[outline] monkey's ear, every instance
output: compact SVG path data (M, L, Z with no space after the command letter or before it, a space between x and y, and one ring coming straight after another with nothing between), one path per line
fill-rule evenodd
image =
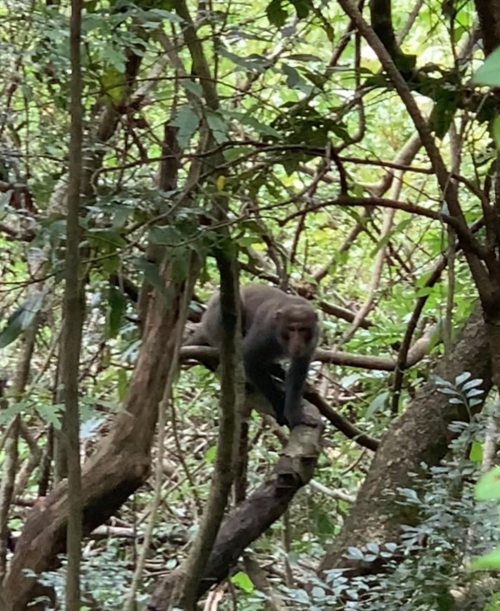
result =
M275 311L274 316L276 320L280 318L282 313L282 310L279 309Z

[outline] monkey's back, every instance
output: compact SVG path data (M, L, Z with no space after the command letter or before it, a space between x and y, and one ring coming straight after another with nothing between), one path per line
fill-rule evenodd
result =
M310 303L304 298L287 294L275 287L263 284L247 284L240 287L242 327L242 335L246 335L254 323L259 324L270 318L274 318L275 313L282 308L294 306L314 310ZM194 333L188 339L184 345L208 345L219 347L222 340L222 318L220 306L220 294L217 290L212 296L209 301L201 322Z

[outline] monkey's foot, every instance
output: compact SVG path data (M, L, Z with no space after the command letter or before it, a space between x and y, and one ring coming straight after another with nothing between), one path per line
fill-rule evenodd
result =
M293 419L289 422L287 420L287 425L290 430L297 426L302 425L308 426L312 428L317 428L315 427L321 426L321 420L303 411L299 418Z

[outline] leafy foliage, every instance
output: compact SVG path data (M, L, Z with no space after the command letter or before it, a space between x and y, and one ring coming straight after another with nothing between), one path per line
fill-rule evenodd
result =
M178 3L167 0L89 0L82 15L86 170L82 219L87 312L80 375L82 457L90 459L128 396L144 325L141 297L152 286L170 310L175 304L159 264L158 251L169 267L172 284L185 281L194 254L203 266L189 315L194 319L218 282L213 253L227 242L240 259L241 282L260 281L286 286L312 299L323 317L323 348L365 359L358 367L315 362L310 375L326 402L363 431L379 439L407 407L471 311L477 293L466 260L444 218L443 196L423 148L404 156L415 135L415 124L371 47L362 39L338 3L286 0L244 3L186 3L200 45L194 45ZM0 467L8 469L7 435L19 417L23 423L16 480L28 501L10 509L8 525L17 537L26 509L51 478L52 437L62 426L58 348L61 335L70 86L68 2L2 2L1 6L0 226L1 306L0 363L2 395ZM314 482L292 502L287 520L275 524L250 548L270 581L291 609L452 609L452 591L480 580L465 570L470 557L483 555L472 566L498 568L495 509L478 501L497 498L496 470L481 478L475 499L471 488L485 453L484 419L478 417L469 427L457 422L449 435L456 438L443 465L423 466L412 487L402 486L390 498L420 520L405 526L403 542L368 542L364 549L350 546L348 560L384 564L385 573L351 578L337 570L321 580L314 571L340 529L370 465L371 454L329 426ZM473 30L477 16L472 3L425 2L408 23L408 2L393 0L391 17L404 51L396 63L453 174L465 220L482 241L480 192L487 196L500 139L498 113L489 96L464 95L471 85L499 86L497 50L478 68L478 49L462 44ZM159 514L139 596L141 602L159 569L175 570L185 556L207 497L216 450L218 381L201 367L183 367L169 408ZM151 488L145 485L120 511L118 531L88 544L83 571L86 603L121 610L150 508ZM282 437L255 414L251 415L247 490L255 490L282 452ZM439 394L448 396L450 407L465 406L471 415L485 400L480 381L466 372L453 379L433 378ZM266 598L241 562L229 582L245 609L262 609ZM413 329L410 346L425 346L409 368L399 362L408 329ZM31 329L36 329L26 385L16 387ZM42 580L62 593L64 564L62 570L45 574ZM298 581L284 587L289 569ZM224 218L217 204L223 201L229 210ZM414 327L419 300L426 301Z

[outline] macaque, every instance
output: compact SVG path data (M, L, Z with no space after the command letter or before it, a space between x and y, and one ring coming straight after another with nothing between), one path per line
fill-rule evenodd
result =
M278 424L286 424L291 429L300 424L317 425L317 421L303 412L302 396L309 366L315 351L319 336L318 316L314 308L302 297L289 295L274 287L258 284L249 284L241 288L242 345L244 366L247 379L273 406ZM208 345L220 348L222 331L219 292L212 296L200 324L184 345ZM283 392L272 377L281 370L275 364L283 359L289 360L290 364L285 376L285 392Z

